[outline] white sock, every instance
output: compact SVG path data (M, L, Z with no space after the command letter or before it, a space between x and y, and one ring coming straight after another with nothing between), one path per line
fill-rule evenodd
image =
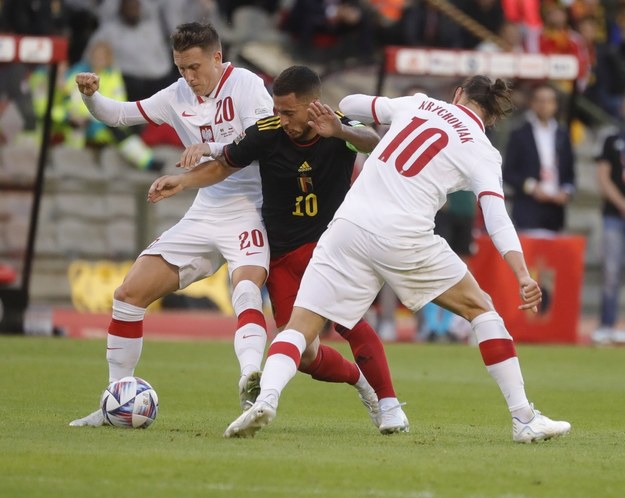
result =
M109 383L120 379L124 377L134 375L134 370L139 360L142 351L143 337L125 337L115 334L109 333L107 337L107 353L106 355L109 366ZM141 308L118 300L113 300L113 306L112 319L121 322L125 322L133 325L139 326L139 322L143 321L145 314L145 308ZM111 327L115 326L111 323Z
M232 297L233 307L238 318L238 327L234 339L234 350L240 365L241 375L246 375L252 372L260 370L267 340L267 335L265 321L262 311L262 298L259 287L249 280L243 280L235 287Z
M507 403L509 409L513 417L515 411L529 408L531 413L530 404L526 396L522 374L520 369L520 365L517 357L513 357L499 363L492 365L486 367L488 372L497 383Z
M354 385L355 388L360 392L362 392L366 390L371 387L369 383L363 373L360 370L360 375L358 380Z
M269 349L268 355L260 383L261 391L258 397L258 401L264 401L275 407L277 407L279 397L283 389L296 374L301 356L306 347L306 340L303 334L293 329L287 329L276 336Z
M142 350L143 338L126 338L108 334L107 339L107 359L109 366L109 383L120 379L124 377L134 375L134 370L139 360Z
M514 356L499 362L486 365L486 369L498 385L505 399L511 414L518 413L527 413L527 409L532 413L530 404L526 396L523 379L518 358ZM498 340L509 341L513 348L512 338L508 332L501 317L495 312L487 312L476 317L471 323L479 345L488 341L494 341Z

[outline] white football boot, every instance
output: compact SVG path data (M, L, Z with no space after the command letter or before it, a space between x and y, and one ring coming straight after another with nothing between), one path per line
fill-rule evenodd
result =
M260 392L260 381L262 372L258 371L255 371L241 377L239 383L239 392L240 406L242 411L248 410L255 402Z
M276 408L264 401L257 401L252 406L229 425L224 434L225 438L236 438L234 437L245 438L254 437L256 433L263 427L271 423L276 415Z
M77 427L89 426L92 427L99 427L105 425L105 421L104 416L100 408L92 413L82 418L77 419L70 422L68 426Z
M409 421L402 408L405 403L398 403L398 404L386 409L382 409L380 418L379 431L383 434L391 434L401 432L409 432Z
M569 433L571 429L571 424L565 421L554 421L543 415L538 410L534 409L534 416L529 422L525 423L514 417L512 430L514 442L523 443L529 443L541 441L565 435Z

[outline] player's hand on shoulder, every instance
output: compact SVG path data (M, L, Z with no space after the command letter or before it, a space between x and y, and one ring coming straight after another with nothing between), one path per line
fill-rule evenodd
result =
M337 116L331 107L318 101L314 101L309 105L308 112L310 120L307 124L314 129L316 133L324 137L330 137L339 133L342 128L342 124Z
M172 196L183 190L184 186L182 184L182 175L165 175L167 176L162 176L156 179L149 188L147 200L151 203L155 203Z
M85 95L91 97L99 88L99 77L97 74L89 72L83 72L77 74L75 78L79 91Z
M189 170L194 169L201 161L202 157L211 155L210 145L207 143L198 143L190 146L185 149L182 154L180 160L175 166Z
M542 292L537 282L527 275L526 277L519 279L520 294L523 304L519 306L519 310L531 310L536 313L538 310L538 306L542 300Z

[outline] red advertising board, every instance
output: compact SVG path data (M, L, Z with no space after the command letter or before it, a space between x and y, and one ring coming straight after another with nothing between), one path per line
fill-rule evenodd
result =
M483 290L490 295L498 312L502 317L510 333L517 342L542 343L575 343L578 339L578 329L580 314L581 288L583 281L585 240L582 236L559 236L552 238L544 238L520 237L526 261L531 275L539 284L543 292L543 303L538 313L517 310L521 302L518 290L518 284L514 275L487 236L480 236L476 240L478 250L470 262L470 268Z

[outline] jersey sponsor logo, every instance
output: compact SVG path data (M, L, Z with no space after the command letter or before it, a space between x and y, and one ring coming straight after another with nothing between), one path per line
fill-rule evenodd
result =
M211 125L203 125L205 126L200 126L200 132L202 139L203 143L211 142L215 142L213 130Z
M298 169L298 172L301 173L308 172L312 171L312 169L310 165L309 165L307 161L304 161Z
M271 110L267 108L256 108L255 111L255 115L261 116L264 115L268 114L272 114Z
M243 335L242 338L245 339L252 337L263 337L259 334L246 334L248 335Z
M193 113L188 113L187 111L183 111L181 115L183 116L181 117L193 117L197 115Z
M261 254L261 251L248 251L244 254L247 256L255 255L257 254Z

